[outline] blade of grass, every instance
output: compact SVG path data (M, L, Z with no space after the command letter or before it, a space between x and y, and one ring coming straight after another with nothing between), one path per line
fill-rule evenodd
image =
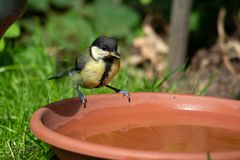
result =
M165 74L162 79L157 82L154 87L158 87L159 88L162 84L163 86L164 81L165 82L175 74L181 72L183 72L185 69L186 65L183 65L177 68L175 68L169 71L166 71Z
M11 70L18 70L19 68L19 66L17 65L8 65L10 66L6 66L0 67L0 73Z
M211 157L210 152L207 152L207 160L211 160Z
M215 75L211 75L208 80L204 87L200 90L199 95L205 95L208 89L211 85L215 77Z
M54 80L48 94L47 100L47 104L49 104L51 101L52 92L54 87L56 83L55 84L55 80Z
M13 133L15 133L17 132L12 129L1 124L0 123L0 128L1 128Z
M15 157L11 146L9 142L7 140L7 145L9 149L11 155L14 160L15 158Z

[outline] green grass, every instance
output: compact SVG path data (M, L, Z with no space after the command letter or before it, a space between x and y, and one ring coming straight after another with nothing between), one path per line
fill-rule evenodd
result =
M51 73L54 67L54 59L48 56L48 53L39 45L33 41L31 46L24 46L28 44L22 43L12 48L9 46L2 54L9 54L9 58L12 59L13 63L6 66L0 67L0 119L0 143L2 147L0 149L0 159L49 159L51 153L48 146L38 140L30 133L29 126L29 121L32 114L39 107L46 104L46 96L50 89L50 83L46 80L46 76ZM32 40L31 37L27 37L30 38L28 42Z

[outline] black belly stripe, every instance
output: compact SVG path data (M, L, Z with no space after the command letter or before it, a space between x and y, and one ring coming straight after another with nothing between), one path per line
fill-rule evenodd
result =
M100 80L100 82L96 88L103 86L109 75L109 73L111 70L111 69L113 62L113 58L106 58L108 59L104 59L105 69L105 70Z

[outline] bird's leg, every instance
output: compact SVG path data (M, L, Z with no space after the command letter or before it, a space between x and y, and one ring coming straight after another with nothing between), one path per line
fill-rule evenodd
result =
M109 85L106 85L106 87L107 87L115 91L115 92L123 94L123 96L126 96L127 97L129 102L131 101L130 94L126 91L118 89Z
M80 99L84 107L84 110L86 108L86 104L87 100L85 96L83 96L85 95L81 93L79 89L79 86L77 85L75 85L75 88L77 92L78 96Z

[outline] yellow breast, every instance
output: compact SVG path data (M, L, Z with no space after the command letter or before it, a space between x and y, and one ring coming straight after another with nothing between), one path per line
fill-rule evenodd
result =
M105 69L105 65L102 61L98 61L90 60L84 67L83 69L78 72L73 71L72 78L73 83L82 86L80 87L89 88L93 88L97 86L98 86L100 80Z
M106 69L106 65L105 65L104 61L99 61L91 60L86 64L82 70L78 71L74 71L72 74L72 78L73 84L79 85L84 88L93 88L103 86L107 84L111 81L118 71L120 66L120 62L117 58L116 60L114 60L110 70L109 71L106 77L102 78ZM103 81L103 82L100 81L104 80Z

